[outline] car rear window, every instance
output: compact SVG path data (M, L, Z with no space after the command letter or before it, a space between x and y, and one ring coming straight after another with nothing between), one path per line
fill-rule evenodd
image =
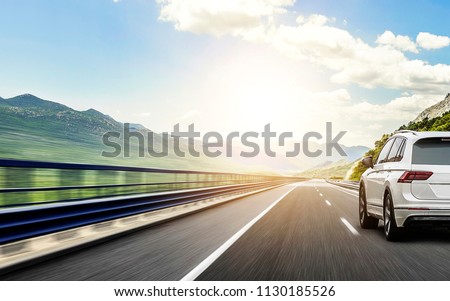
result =
M450 137L448 138L430 138L422 139L416 142L413 147L412 164L438 165L450 165Z

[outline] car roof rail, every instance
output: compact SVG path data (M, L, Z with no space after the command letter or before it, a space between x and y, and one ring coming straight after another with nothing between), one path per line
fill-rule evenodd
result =
M412 130L399 130L394 132L396 133L394 134L403 133L410 133L417 136L417 132Z

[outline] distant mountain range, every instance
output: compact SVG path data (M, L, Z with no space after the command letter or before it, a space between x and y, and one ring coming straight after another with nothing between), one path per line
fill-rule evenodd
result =
M4 158L10 158L49 161L95 163L122 165L157 167L165 168L214 169L219 160L214 161L188 157L184 159L170 154L169 157L157 160L150 157L141 159L137 157L138 147L135 140L130 148L134 151L131 158L106 158L101 156L102 150L109 150L102 144L102 135L109 131L123 132L123 124L104 114L93 109L78 111L61 104L52 101L44 100L30 94L25 94L7 99L0 99L0 151L0 156ZM130 128L145 134L150 131L140 124L130 124ZM188 145L182 145L186 150Z
M59 103L42 99L30 94L25 94L7 99L0 98L0 157L48 161L95 163L121 165L158 167L163 168L181 168L203 170L216 170L242 172L279 172L295 174L302 170L306 170L319 165L323 167L343 160L351 164L369 149L361 146L352 147L342 146L349 157L342 157L335 153L332 157L310 158L303 155L293 158L287 158L283 155L273 158L268 158L263 155L250 159L237 156L230 158L223 157L215 158L209 158L205 157L197 158L189 156L181 158L170 152L168 157L160 158L149 157L137 158L138 145L132 145L132 158L107 158L100 156L101 152L106 149L102 142L102 135L109 131L123 132L123 124L115 120L111 117L93 109L78 111ZM130 123L130 127L134 130L143 133L145 137L150 130L142 125ZM323 150L326 146L311 143L310 148ZM187 141L183 141L181 146L186 153L188 145ZM242 146L235 146L238 154ZM196 141L196 146L201 146L201 141ZM155 133L158 139L162 137Z
M110 130L120 130L121 124L109 116L105 115L98 111L91 109L84 111L77 111L64 105L52 101L44 100L30 94L22 95L7 99L0 98L0 113L2 117L2 123L5 123L5 119L11 121L11 125L18 122L23 126L27 125L44 129L49 130L49 127L55 126L55 133L75 133L83 131L100 134Z

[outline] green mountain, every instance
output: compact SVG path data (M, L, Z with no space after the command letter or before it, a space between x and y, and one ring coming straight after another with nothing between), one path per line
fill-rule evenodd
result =
M111 130L120 130L120 124L109 117L100 118L89 112L79 112L61 104L41 99L29 94L2 100L0 108L0 129L2 133L0 137L0 153L2 157L41 160L55 160L62 161L77 158L84 162L90 161L89 159L96 156L92 154L100 146L102 133ZM81 156L72 157L77 154Z
M82 131L86 131L92 134L99 133L103 133L109 130L115 130L120 129L121 124L110 117L92 109L85 111L77 111L61 104L41 99L35 96L28 94L23 95L3 100L3 105L0 112L2 119L2 124L5 124L5 120L11 121L10 126L18 123L26 128L38 128L44 131L54 130L54 134L64 133L66 135L69 133L78 133Z
M102 151L111 151L102 144L102 134L111 131L123 132L123 124L106 115L93 109L78 111L58 103L42 99L29 94L25 94L7 99L0 98L0 157L5 158L47 161L91 163L168 168L207 170L223 170L223 162L217 158L195 158L188 155L184 158L180 158L169 152L169 156L161 158L147 157L142 159L137 156L139 148L137 144L137 139L132 140L130 147L131 151L130 158L117 157L112 159L101 156ZM130 128L134 131L139 131L146 137L150 130L141 125L131 123ZM155 133L156 148L160 146L161 136ZM187 143L182 141L182 149L187 152Z
M401 126L398 130L430 131L450 131L450 111L448 111L450 100L450 94L448 94L444 100L433 106L424 110L415 120L410 122L406 125ZM371 156L375 159L377 158L384 144L394 133L389 134L384 134L380 139L375 142L375 146L364 155L366 156ZM362 174L367 169L360 161L353 169L349 180L359 180ZM431 119L430 116L436 116Z

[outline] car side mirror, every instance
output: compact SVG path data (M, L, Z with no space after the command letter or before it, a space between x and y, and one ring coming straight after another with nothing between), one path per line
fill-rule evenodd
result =
M371 157L366 157L362 159L362 163L365 167L369 168L373 168L374 166L373 162L373 158Z

